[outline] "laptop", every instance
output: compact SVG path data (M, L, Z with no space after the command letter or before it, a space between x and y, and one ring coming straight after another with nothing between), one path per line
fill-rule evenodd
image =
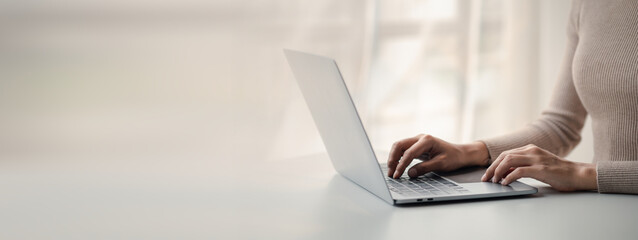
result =
M394 205L414 203L422 203L487 198L491 198L532 194L536 193L537 189L517 181L506 186L496 183L476 181L460 183L435 173L431 172L417 178L409 179L405 173L400 179L393 179L386 176L385 164L380 164L377 159L362 123L335 60L329 58L292 50L284 49L285 55L312 115L333 166L338 173L388 203Z

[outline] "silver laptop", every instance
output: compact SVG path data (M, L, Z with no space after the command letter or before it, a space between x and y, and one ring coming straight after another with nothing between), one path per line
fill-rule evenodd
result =
M333 165L338 173L390 204L403 204L500 197L530 194L536 193L537 189L517 181L506 186L496 183L475 181L477 182L459 183L434 173L429 173L417 178L411 179L404 174L400 179L393 179L386 176L385 164L379 164L352 100L336 63L333 59L296 51L284 49L285 54L311 113Z

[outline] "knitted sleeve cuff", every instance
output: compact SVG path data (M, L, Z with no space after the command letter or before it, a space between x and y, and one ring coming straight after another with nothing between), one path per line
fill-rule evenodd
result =
M489 154L489 164L491 165L494 160L504 151L509 150L516 147L517 146L511 146L513 145L507 143L509 142L505 140L500 138L491 138L489 139L479 140L485 144L488 150Z
M638 161L609 161L605 162L597 162L597 177L598 191L601 193L619 193L638 194Z
M542 148L547 149L551 151L553 149L548 149L546 145L552 145L551 137L549 137L541 131L535 128L530 126L505 135L479 140L485 144L488 150L490 156L489 163L490 164L503 152L509 150L521 147L531 143L533 143Z

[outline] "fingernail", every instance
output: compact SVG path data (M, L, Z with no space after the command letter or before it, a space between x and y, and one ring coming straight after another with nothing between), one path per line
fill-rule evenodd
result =
M496 178L497 177L493 177L492 181L493 183L497 183L498 182Z
M486 181L486 174L483 174L481 178L481 181Z

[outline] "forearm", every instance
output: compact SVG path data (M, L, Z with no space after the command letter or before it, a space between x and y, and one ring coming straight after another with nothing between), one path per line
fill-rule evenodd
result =
M524 128L506 135L483 140L489 150L491 160L495 159L504 151L524 146L528 144L533 144L563 158L568 153L577 145L580 140L580 132L584 124L587 114L586 110L575 87L572 68L573 62L579 39L577 25L579 18L580 7L573 7L570 14L571 18L567 29L568 41L560 73L548 106L539 119ZM507 114L494 117L507 118Z

